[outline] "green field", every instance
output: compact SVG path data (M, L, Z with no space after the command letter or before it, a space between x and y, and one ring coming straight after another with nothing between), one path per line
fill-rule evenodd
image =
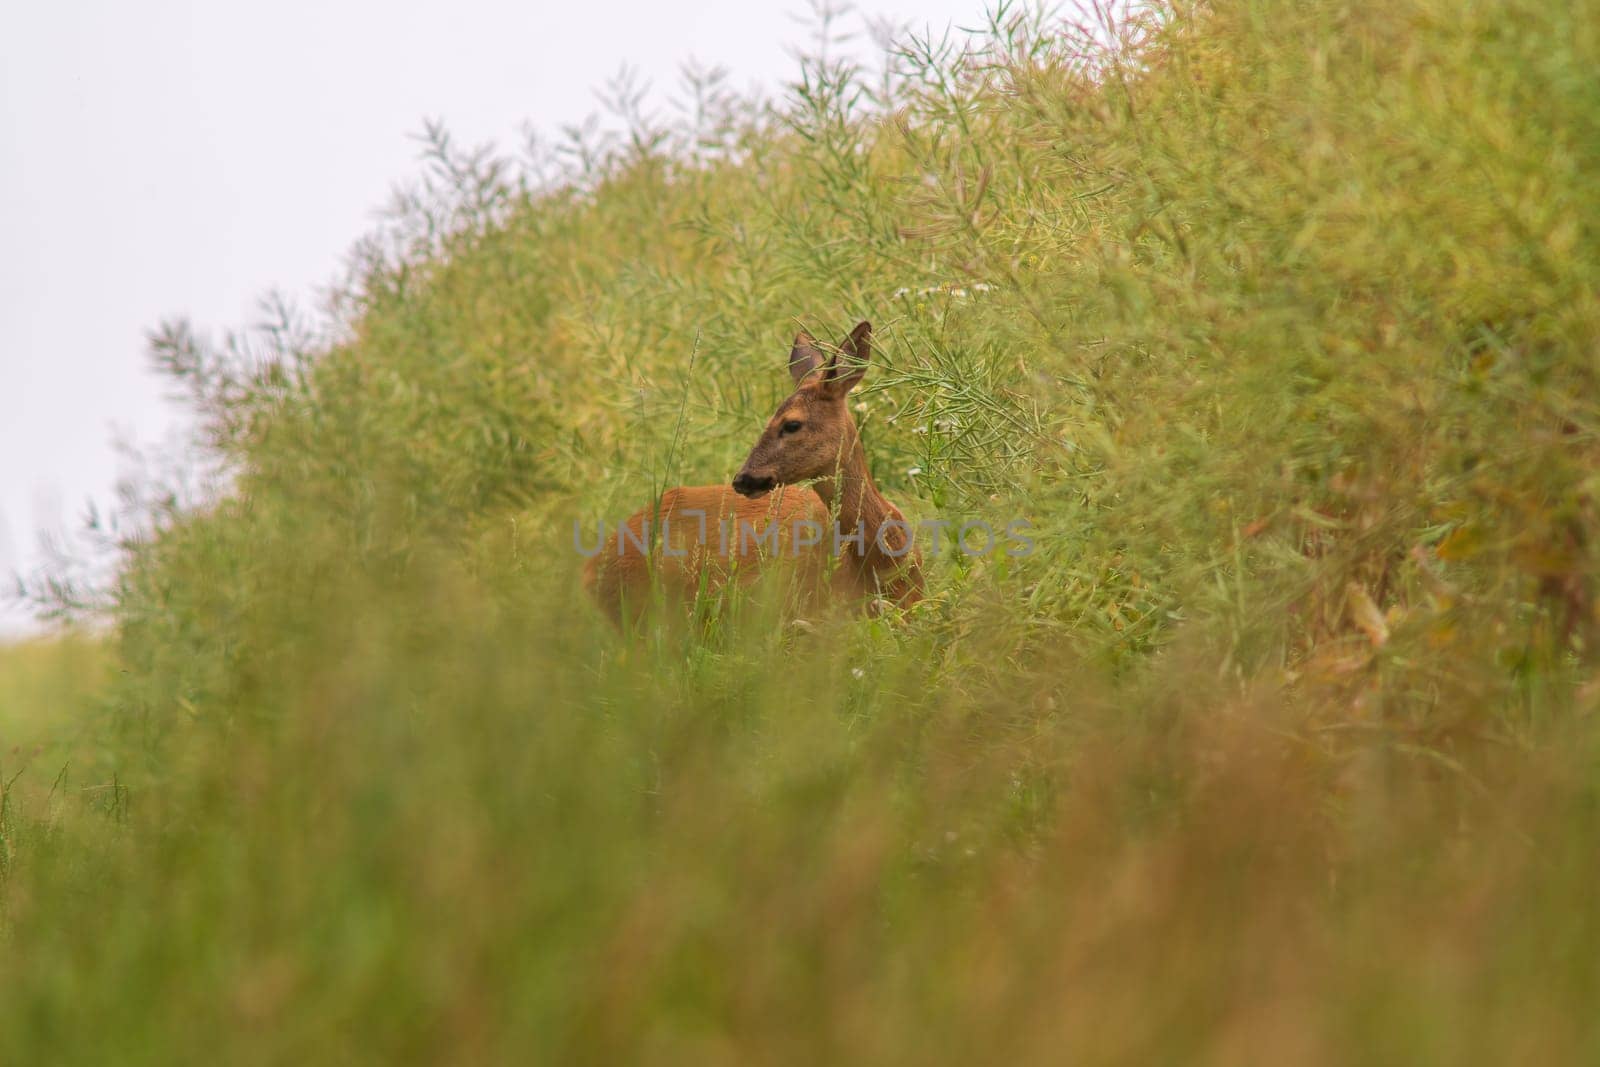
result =
M0 649L0 1063L1343 1064L1600 1063L1600 6L1592 0L1241 0L1165 6L1123 26L1121 44L1013 8L975 37L905 43L879 65L808 59L800 83L762 104L703 79L684 118L667 121L619 93L616 136L582 135L524 163L460 147L432 128L422 176L353 260L332 311L216 341L180 322L160 327L154 357L191 398L223 488L185 507L152 485L145 534L128 540L105 634ZM928 545L928 598L906 613L787 622L736 605L622 639L582 597L572 524L621 519L667 485L727 483L789 385L784 362L798 328L835 340L860 318L875 324L875 362L854 402L879 488L915 519L1031 521L1036 549L1020 559Z

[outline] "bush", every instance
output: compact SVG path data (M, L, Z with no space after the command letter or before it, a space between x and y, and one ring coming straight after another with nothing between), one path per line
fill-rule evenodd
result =
M974 38L904 42L879 71L816 58L778 101L741 101L699 75L691 118L661 127L619 86L624 129L523 168L428 129L427 175L356 257L331 319L211 344L180 323L157 334L157 358L191 390L228 488L202 508L169 507L129 550L114 596L118 658L93 766L126 802L27 805L28 844L5 859L6 996L0 999L0 1051L55 1059L435 1062L1578 1061L1597 1055L1600 936L1588 905L1596 827L1596 353L1600 351L1600 22L1593 4L1243 1L1162 6L1098 31L1004 9ZM860 317L874 320L879 354L857 409L879 486L914 517L1033 521L1037 551L1021 560L934 552L929 599L903 618L821 620L807 633L759 618L621 643L580 597L571 522L621 518L668 484L726 482L788 384L783 365L796 324L835 337Z

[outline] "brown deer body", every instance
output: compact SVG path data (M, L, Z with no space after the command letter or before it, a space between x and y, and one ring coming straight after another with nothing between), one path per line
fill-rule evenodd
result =
M658 506L642 509L609 536L585 567L584 585L614 621L637 620L651 601L652 581L671 599L692 601L700 595L715 594L732 581L746 585L776 565L791 567L800 604L851 603L874 609L883 602L904 608L922 598L921 555L901 512L881 496L873 482L847 396L863 376L870 353L870 324L862 321L838 349L826 354L802 331L789 354L789 369L797 388L780 405L730 486L679 487L664 492Z

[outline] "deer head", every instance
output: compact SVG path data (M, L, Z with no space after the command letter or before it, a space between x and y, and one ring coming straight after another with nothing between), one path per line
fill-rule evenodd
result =
M834 475L853 458L859 446L858 428L846 402L847 394L862 380L870 354L871 323L862 321L837 349L825 354L804 330L795 339L787 365L797 388L779 406L732 483L733 490L752 498L780 486Z

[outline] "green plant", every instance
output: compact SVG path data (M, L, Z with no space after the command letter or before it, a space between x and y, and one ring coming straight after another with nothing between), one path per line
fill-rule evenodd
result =
M1004 7L974 36L900 43L877 71L819 53L776 101L742 101L699 71L683 124L649 118L632 82L612 86L621 133L582 131L525 170L428 128L425 177L356 257L331 322L210 343L180 324L158 333L157 356L192 392L226 486L205 506L158 508L114 588L116 676L101 698L78 802L50 801L41 780L5 813L0 1059L69 1061L590 1062L1589 1062L1600 1054L1596 918L1596 359L1600 346L1600 18L1594 4L1241 1L1154 6L1106 30ZM855 409L879 484L915 518L1032 519L1037 550L1022 560L930 551L928 599L904 617L785 627L728 622L621 643L578 596L571 522L625 516L665 481L725 482L785 387L774 371L797 324L834 337L862 317L875 322L877 362Z

